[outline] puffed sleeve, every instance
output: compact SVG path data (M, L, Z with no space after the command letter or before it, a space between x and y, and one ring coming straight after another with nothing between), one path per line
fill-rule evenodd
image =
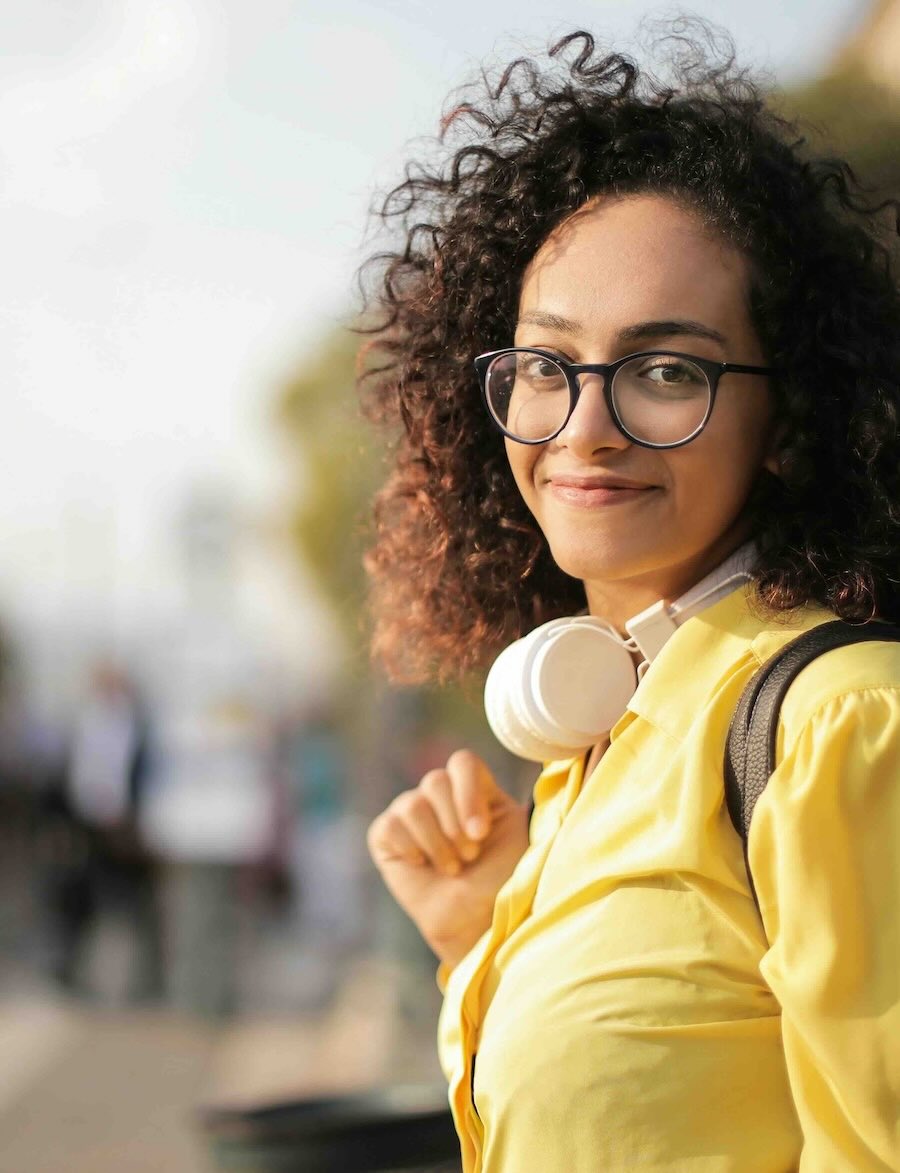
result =
M750 827L749 858L769 944L760 969L782 1008L783 1045L789 1080L804 1141L799 1169L804 1173L863 1173L900 1169L900 689L884 687L857 690L827 702L786 741L785 753L759 802Z

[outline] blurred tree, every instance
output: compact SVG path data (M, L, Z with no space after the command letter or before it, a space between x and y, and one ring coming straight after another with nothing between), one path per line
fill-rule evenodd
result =
M388 474L392 438L363 417L356 392L357 357L364 338L347 327L325 336L318 348L286 384L276 404L276 422L289 438L301 476L291 529L299 553L327 602L334 608L350 652L351 724L363 739L380 734L366 727L367 714L380 726L387 724L408 748L442 730L449 739L479 748L489 756L497 753L483 714L478 680L461 687L387 689L368 669L365 573L362 566L363 553L369 543L372 498Z
M825 150L846 158L864 181L883 194L900 193L900 9L900 0L878 0L870 8L857 29L840 48L821 77L810 83L786 92L780 102L787 112L803 121L812 131L810 145L815 151Z
M322 594L334 608L352 652L364 646L363 623L365 581L361 558L367 542L371 503L374 492L386 474L388 444L362 416L355 389L356 355L362 341L350 328L333 331L287 383L277 404L278 419L300 456L301 486L293 515L292 530L297 545Z

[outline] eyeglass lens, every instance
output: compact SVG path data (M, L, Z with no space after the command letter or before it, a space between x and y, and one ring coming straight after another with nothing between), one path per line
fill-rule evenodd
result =
M702 425L709 408L710 386L705 372L691 361L671 355L655 354L634 357L617 369L612 381L611 398L622 427L637 440L660 445L676 444L688 438ZM489 410L512 437L534 442L552 437L565 425L570 408L570 391L565 372L559 364L536 352L518 351L499 356L492 362L485 375L485 387Z

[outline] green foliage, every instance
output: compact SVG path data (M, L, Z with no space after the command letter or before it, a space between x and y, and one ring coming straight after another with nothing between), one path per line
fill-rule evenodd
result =
M810 147L816 151L832 153L847 159L860 177L868 184L883 193L900 193L900 99L897 94L871 81L861 67L847 62L817 81L786 93L781 104L790 116L799 118L810 131Z
M312 358L304 361L282 391L277 404L276 421L287 436L301 475L301 488L293 510L292 535L300 556L339 620L353 658L351 687L357 711L347 720L350 726L367 706L373 707L374 685L366 673L365 575L361 560L369 540L372 499L389 472L390 438L363 418L356 389L357 354L364 339L347 328L327 335ZM464 744L489 746L478 681L465 688L392 690L395 722L399 711L408 713L408 729L398 729L397 736L411 744L426 730L441 730Z
M294 510L292 532L300 552L324 597L334 608L352 649L362 649L365 578L362 565L372 498L386 471L386 443L362 416L355 387L356 357L362 338L347 328L327 336L311 359L304 361L282 392L278 405L278 420L290 438L302 476L302 488Z

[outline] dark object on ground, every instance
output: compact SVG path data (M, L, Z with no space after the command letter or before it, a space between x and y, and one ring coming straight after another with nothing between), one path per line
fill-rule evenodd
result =
M201 1124L208 1137L217 1168L248 1173L390 1173L401 1170L414 1170L420 1173L459 1173L459 1145L447 1101L446 1088L400 1086L330 1098L295 1100L241 1108L209 1107L201 1111Z

